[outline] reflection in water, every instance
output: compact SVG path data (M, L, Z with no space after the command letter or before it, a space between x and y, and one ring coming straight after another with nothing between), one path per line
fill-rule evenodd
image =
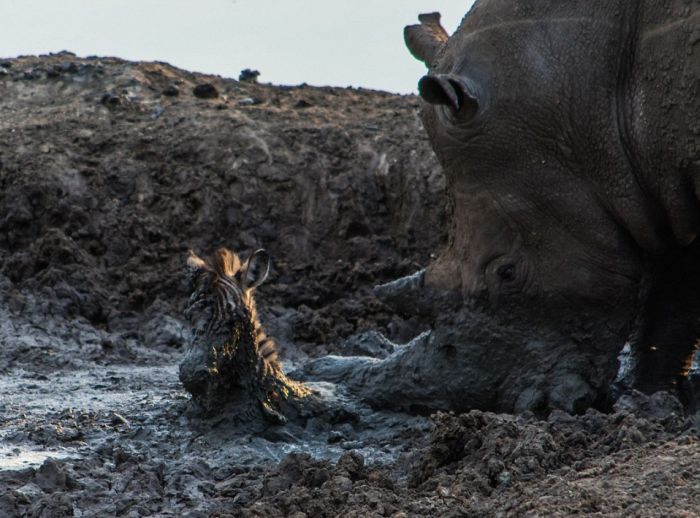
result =
M60 459L77 456L75 452L59 451L29 450L14 446L0 446L0 471L10 471L28 468L35 468L41 465L47 458Z

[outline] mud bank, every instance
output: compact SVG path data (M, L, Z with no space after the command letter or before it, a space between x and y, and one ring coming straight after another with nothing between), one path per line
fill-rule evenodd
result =
M260 85L189 73L160 63L131 63L109 58L82 59L62 54L0 61L0 440L0 515L15 516L211 516L433 516L598 513L691 516L700 508L700 466L695 416L684 416L675 399L663 397L630 399L609 416L592 411L576 418L557 412L544 422L529 414L511 416L477 412L419 417L374 411L360 405L328 422L310 419L304 426L269 429L255 437L225 419L205 419L193 410L175 373L189 333L181 312L188 293L183 267L188 248L207 253L222 245L244 253L263 247L272 255L272 276L256 295L263 324L278 341L288 371L325 353L385 355L371 334L379 332L402 344L428 329L426 323L384 304L373 295L373 286L420 270L446 239L444 180L417 120L417 99L364 90ZM347 397L341 386L319 383L313 388L341 400Z

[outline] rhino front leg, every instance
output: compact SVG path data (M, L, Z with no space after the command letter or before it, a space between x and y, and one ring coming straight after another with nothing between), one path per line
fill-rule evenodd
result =
M632 343L632 387L650 394L660 390L678 391L687 404L692 396L686 393L687 375L700 338L700 271L697 266L700 259L700 244L696 243L689 248L678 251L659 261L655 266L643 316L643 323Z

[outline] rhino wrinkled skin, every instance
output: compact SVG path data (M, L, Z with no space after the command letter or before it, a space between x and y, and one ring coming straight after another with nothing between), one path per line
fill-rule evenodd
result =
M627 340L632 344L631 366L623 383L649 392L681 386L700 333L700 246L696 238L700 227L700 1L696 0L485 0L477 1L454 34L446 39L437 12L420 16L421 24L407 27L404 35L410 51L430 69L419 82L424 127L447 176L452 226L448 246L424 273L421 297L443 299L445 293L461 293L461 303L434 311L434 334L380 362L326 362L308 370L320 376L353 383L368 401L391 407L514 410L562 408L571 412L606 403L618 366L617 356Z

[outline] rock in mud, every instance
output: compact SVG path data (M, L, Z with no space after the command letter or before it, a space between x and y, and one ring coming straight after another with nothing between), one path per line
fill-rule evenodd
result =
M193 93L195 97L202 99L213 99L219 97L219 92L217 88L213 84L209 83L205 83L197 85L193 89Z
M179 95L179 89L174 85L168 85L163 91L163 95L167 96L168 97L175 97Z
M242 70L239 75L239 81L244 82L253 82L253 83L257 82L257 78L260 76L260 72L258 70L248 69L248 68Z

